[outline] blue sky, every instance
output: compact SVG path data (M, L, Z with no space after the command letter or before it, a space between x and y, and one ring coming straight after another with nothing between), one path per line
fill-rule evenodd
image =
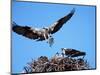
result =
M60 31L59 31L53 35L55 41L52 47L48 47L50 46L46 43L46 41L41 42L37 42L24 37L13 32L12 33L12 71L13 73L20 72L22 71L24 66L27 65L28 62L31 62L31 59L36 59L40 56L48 56L49 58L55 54L57 52L61 52L61 48L73 48L82 51L86 52L86 54L85 58L89 63L92 68L95 68L95 50L96 52L95 43L95 6L83 6L77 5L59 4L52 4L44 3L20 2L15 2L15 0L12 4L12 20L16 22L18 24L22 26L26 26L26 25L34 28L35 27L39 28L46 27L50 26L52 24L62 17L66 15L74 8L76 9L75 13L71 19L62 27Z

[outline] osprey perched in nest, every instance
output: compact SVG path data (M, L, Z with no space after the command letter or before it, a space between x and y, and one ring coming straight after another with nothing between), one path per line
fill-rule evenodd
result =
M31 39L38 41L40 41L47 40L47 44L48 42L51 47L54 42L54 38L52 37L52 33L53 34L60 30L61 27L69 20L70 20L73 15L75 11L75 9L73 9L70 13L65 16L61 18L52 25L49 27L45 27L40 29L36 28L32 28L28 26L21 26L18 24L14 22L11 24L13 25L12 30L18 34L20 35L24 35L23 36L28 38Z

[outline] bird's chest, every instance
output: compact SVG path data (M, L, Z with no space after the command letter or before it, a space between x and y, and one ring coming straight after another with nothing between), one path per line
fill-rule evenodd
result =
M49 35L48 32L44 31L38 31L39 36L43 38L48 39Z

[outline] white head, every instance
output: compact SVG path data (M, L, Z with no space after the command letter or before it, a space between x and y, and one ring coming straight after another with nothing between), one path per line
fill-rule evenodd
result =
M66 48L61 48L63 54L64 53L65 55L65 52Z

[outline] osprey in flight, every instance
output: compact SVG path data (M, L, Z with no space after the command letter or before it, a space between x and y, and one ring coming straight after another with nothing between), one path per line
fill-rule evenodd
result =
M70 13L61 18L49 27L45 27L40 29L36 28L32 28L28 26L21 26L18 24L14 22L12 24L12 30L18 34L20 35L24 35L23 36L33 40L40 41L47 40L47 44L48 42L51 47L54 42L54 38L52 37L52 33L53 34L60 30L61 27L69 20L70 20L73 15L75 11L75 9L72 9Z

